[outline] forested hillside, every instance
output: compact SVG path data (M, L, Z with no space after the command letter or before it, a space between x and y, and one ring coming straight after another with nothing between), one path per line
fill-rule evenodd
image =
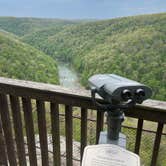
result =
M40 51L28 45L21 42L11 34L2 30L0 30L0 76L22 79L27 80L31 80L41 82L58 83L58 78L57 67L55 62L52 58Z
M22 23L9 22L14 18L8 18L9 20L5 21L5 18L0 18L0 27L17 35L19 35L20 39L43 51L55 59L60 59L71 63L80 74L83 85L87 85L87 78L96 73L115 73L139 81L148 85L153 88L154 94L154 98L162 100L166 100L166 26L166 13L162 13L160 14L146 15L120 18L108 20L88 22L66 22L58 25L58 24L51 23L50 25L42 26L46 24L41 22L37 19L23 19Z
M57 19L48 19L30 18L25 18L7 17L0 17L0 28L1 28L7 31L15 34L19 36L22 36L33 32L36 31L47 28L58 27L64 27L62 26L67 25L79 23L79 22L74 21L70 20L72 21Z
M71 27L66 26L58 31L53 36L52 30L48 29L44 32L40 31L30 34L22 39L24 41L35 46L55 58L57 57L66 61L70 61L81 74L82 82L86 85L88 77L96 73L115 73L144 83L152 87L154 92L154 98L164 100L166 99L166 12L161 14L147 15L130 17L101 21L69 26ZM45 38L41 39L43 33L47 34Z

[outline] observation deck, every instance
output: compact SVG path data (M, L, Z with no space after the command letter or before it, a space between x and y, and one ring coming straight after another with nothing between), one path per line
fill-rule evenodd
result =
M84 148L87 144L96 144L98 141L100 131L106 129L106 121L103 112L98 112L91 99L90 92L85 90L72 90L59 86L48 84L4 78L0 77L0 165L4 165L17 166L15 165L25 166L29 164L33 166L41 165L45 166L52 165L56 166L65 165L67 166L80 165L81 160ZM126 120L121 130L127 135L127 149L139 154L143 165L152 166L166 165L166 131L165 127L166 119L166 102L151 100L147 100L142 104L125 111ZM62 153L64 147L61 146L61 136L65 137L65 153ZM77 140L78 151L76 152L74 144ZM41 159L39 162L37 152L39 150ZM38 147L36 141L36 136L39 137ZM51 145L52 150L48 149ZM97 99L101 101L103 99Z

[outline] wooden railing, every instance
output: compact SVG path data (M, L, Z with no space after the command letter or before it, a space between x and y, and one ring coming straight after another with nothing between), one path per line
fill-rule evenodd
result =
M61 166L60 133L60 122L59 117L60 113L59 104L65 105L65 126L66 148L66 166L73 166L73 120L72 111L75 106L80 108L80 121L81 119L80 128L80 159L82 156L84 147L87 145L87 128L88 118L87 118L89 109L97 110L96 109L92 102L88 91L71 90L58 86L47 84L25 81L3 78L1 76L0 81L0 165L7 165L16 166L14 165L26 166L28 160L31 166L35 166L39 164L37 163L34 121L34 114L32 110L32 106L36 108L39 139L40 141L41 156L42 166L52 165L49 163L48 146L48 136L46 117L46 104L50 103L50 111L51 131L53 151L53 165L57 166ZM125 112L126 116L138 119L135 142L135 153L139 154L141 142L141 137L143 129L143 125L145 120L156 122L158 125L157 130L155 133L155 137L151 161L151 166L155 166L157 161L161 138L163 131L164 124L166 123L166 102L155 101L153 100L147 100L144 104L135 106L135 107ZM103 130L104 120L104 114L100 112L97 112L96 117L96 144L99 137L99 132ZM28 147L28 153L26 152L25 145L26 143Z

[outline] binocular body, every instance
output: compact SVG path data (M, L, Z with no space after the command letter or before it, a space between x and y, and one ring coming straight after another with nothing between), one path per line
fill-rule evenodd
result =
M113 101L120 102L118 103L129 101L127 100L132 100L136 103L141 103L145 100L149 98L152 94L152 92L151 88L140 83L123 77L113 74L98 74L89 78L89 83L91 87L95 88L98 94L106 101L110 103Z

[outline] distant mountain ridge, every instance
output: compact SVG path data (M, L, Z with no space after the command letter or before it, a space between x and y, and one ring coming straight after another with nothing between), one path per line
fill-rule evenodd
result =
M155 99L166 100L166 27L166 13L162 13L158 14L135 16L90 22L88 21L66 24L59 24L46 26L45 28L34 28L32 25L32 30L22 34L19 34L21 40L41 50L55 59L60 59L64 61L69 61L81 75L82 84L87 84L87 79L92 75L96 73L115 73L141 82L148 85L153 88ZM0 27L7 30L6 26L0 18Z
M16 34L14 35L22 36L28 33L31 33L35 31L51 27L53 27L73 24L78 23L75 21L69 20L55 19L51 19L33 18L27 18L7 17L0 17L0 28L1 28L7 31Z

